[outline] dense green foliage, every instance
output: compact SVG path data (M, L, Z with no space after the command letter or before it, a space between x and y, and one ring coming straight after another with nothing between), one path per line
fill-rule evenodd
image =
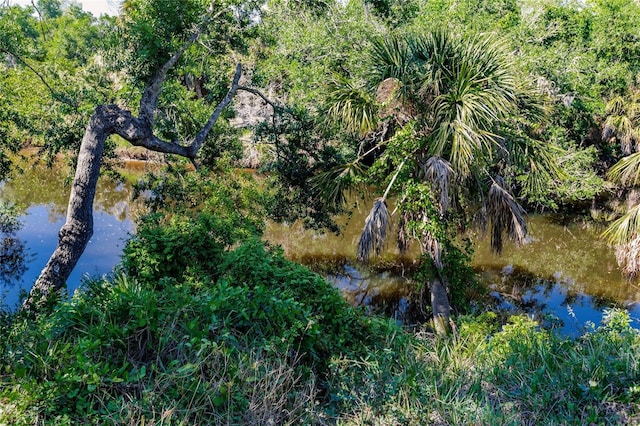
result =
M98 21L90 15L77 8L70 8L63 13L43 16L38 19L32 15L33 8L0 7L0 25L3 29L0 39L0 106L2 121L0 128L1 144L0 165L8 151L16 152L20 147L31 143L48 148L49 153L56 153L63 147L77 147L91 112L96 104L107 101L106 92L111 83L97 53L103 49L105 38L111 27L109 21ZM6 166L0 169L4 177L9 170Z
M234 62L245 62L244 84L260 88L270 99L268 119L248 131L230 125L237 111L226 110L201 150L198 163L210 168L188 173L179 165L141 179L136 190L150 209L126 247L121 265L109 278L87 280L83 289L34 320L19 313L0 315L0 424L31 424L615 424L640 422L640 337L624 311L608 311L602 325L575 339L563 338L522 316L505 319L491 312L452 318L452 335L436 338L426 325L411 330L351 308L323 278L286 259L280 249L260 240L266 217L289 222L300 218L310 227L339 230L333 219L354 196L384 195L374 206L387 216L386 196L397 195L401 243L414 237L427 253L416 277L426 283L443 274L455 312L475 313L468 300L481 290L469 266L471 246L458 238L461 230L492 215L492 236L499 251L504 234L524 237L524 209L581 210L608 196L606 179L634 188L640 184L640 118L637 86L640 82L640 4L633 0L557 1L507 0L422 0L274 1L126 0L118 17L96 19L71 2L40 0L32 7L0 5L0 180L12 170L11 155L27 145L43 146L51 159L62 150L74 154L94 107L113 102L136 111L144 87L163 63L197 32L200 36L171 71L159 99L154 131L162 138L179 142L191 140L226 91ZM640 208L636 205L607 232L630 272L640 270ZM3 202L0 206L1 280L10 261L23 259L14 212ZM263 157L259 181L230 167L251 144L259 144ZM370 234L375 251L389 228L384 225ZM121 141L111 140L107 155Z
M12 424L91 424L134 423L165 424L290 424L294 423L317 424L457 424L468 421L484 424L560 423L565 424L632 424L639 420L640 337L625 312L611 311L602 325L576 340L563 339L521 316L501 328L494 314L460 318L454 336L436 340L428 334L406 332L382 319L366 318L343 303L338 293L317 276L252 242L229 254L228 262L249 256L258 264L247 272L242 268L219 269L226 276L215 285L191 280L162 287L120 274L107 281L91 281L68 302L60 303L52 314L34 323L18 319L2 324L0 408L0 422ZM315 363L311 355L322 355L323 363Z
M283 257L281 251L258 240L256 201L267 202L252 180L239 174L185 175L175 172L160 179L157 175L143 185L164 201L162 210L154 197L147 199L153 211L139 223L138 231L127 245L121 268L110 277L90 280L69 300L58 302L52 312L33 320L19 314L3 315L0 324L0 423L23 424L223 424L414 424L475 422L489 424L554 423L632 423L639 418L640 334L631 327L627 312L610 311L601 325L575 340L564 339L523 317L514 317L505 325L491 311L475 317L458 317L453 335L438 339L423 330L406 330L384 318L368 317L345 303L338 291L319 276Z
M347 305L338 292L316 274L285 259L279 249L266 247L258 238L261 233L252 221L253 210L243 212L237 195L251 196L251 188L240 190L238 180L229 176L230 188L222 188L222 174L215 182L195 188L193 176L184 179L167 177L162 195L168 203L162 213L152 213L140 222L137 234L127 243L121 269L110 279L89 280L82 291L57 305L51 315L40 315L36 323L19 313L3 330L2 363L6 368L2 374L11 372L3 386L2 400L24 397L17 407L25 413L24 422L34 415L53 423L108 421L120 422L154 416L173 409L180 420L199 423L228 418L252 423L255 409L256 398L264 398L254 388L255 383L266 380L265 386L283 386L291 388L271 396L292 402L298 381L325 376L330 357L348 353L364 355L364 345L374 341L384 323L373 321ZM268 375L281 368L285 383ZM188 197L197 205L190 210L182 197ZM260 410L270 409L266 401Z

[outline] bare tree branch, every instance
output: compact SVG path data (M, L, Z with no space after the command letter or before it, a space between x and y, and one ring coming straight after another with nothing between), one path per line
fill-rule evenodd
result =
M188 48L198 39L202 32L200 27L182 46L179 50L174 53L169 59L157 72L151 81L146 87L140 102L139 114L139 118L147 121L150 126L153 122L153 114L157 106L158 98L168 71L173 67Z
M135 118L130 112L118 109L118 116L115 122L114 132L121 136L135 146L141 146L157 152L179 155L193 160L196 156L209 133L217 121L221 113L228 105L231 101L238 87L238 83L242 73L242 64L237 64L233 81L229 90L225 96L217 106L208 120L189 145L182 145L177 142L164 141L153 134L149 121L143 117Z
M282 106L277 104L273 101L272 101L263 94L260 90L253 88L245 86L238 86L237 90L242 90L256 95L263 99L263 101L270 105L274 110L275 111L281 111L285 108Z
M207 136L210 131L218 119L221 113L224 109L231 101L238 88L239 80L242 74L242 64L238 63L236 67L235 75L229 90L225 96L215 109L207 122L193 140L189 148L189 155L185 155L192 159L195 157Z

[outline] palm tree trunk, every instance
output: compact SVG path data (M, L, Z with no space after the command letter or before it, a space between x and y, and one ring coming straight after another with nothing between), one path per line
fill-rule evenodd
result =
M446 280L439 274L430 282L431 303L435 330L438 335L443 335L447 334L449 330L450 308L446 287Z

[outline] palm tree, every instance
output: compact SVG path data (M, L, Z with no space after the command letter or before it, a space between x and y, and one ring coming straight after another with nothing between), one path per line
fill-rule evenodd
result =
M629 100L626 99L622 96L615 96L605 105L605 112L607 116L603 127L602 138L606 141L619 141L623 154L629 155L640 150L640 91L633 91Z
M527 234L525 212L510 191L506 174L514 164L526 170L532 163L536 166L527 183L536 185L558 173L553 158L544 150L546 146L527 137L526 120L514 121L514 113L525 109L531 114L537 114L534 99L519 88L513 70L501 46L487 39L464 39L446 31L437 31L426 35L390 37L375 41L371 53L371 73L366 84L360 87L338 81L334 82L330 98L330 115L362 135L359 156L339 173L332 170L334 188L342 188L341 177L350 175L361 160L375 156L370 175L385 176L380 183L387 184L384 194L377 199L365 223L358 247L358 258L364 261L372 253L378 253L389 233L392 213L387 210L386 200L392 193L399 200L396 209L400 216L398 231L400 246L405 246L409 238L418 241L423 252L430 260L435 273L429 285L436 330L445 333L449 322L450 306L447 295L447 251L460 224L473 217L490 227L492 248L501 252L504 236L522 244Z
M631 93L629 98L618 96L614 97L606 104L605 111L607 115L603 128L602 136L605 141L615 141L620 143L622 152L626 155L608 171L608 178L626 187L637 187L640 182L640 91L636 90ZM604 238L615 247L616 259L621 268L624 275L629 279L635 278L640 272L640 204L632 202L627 212L610 224L603 234Z

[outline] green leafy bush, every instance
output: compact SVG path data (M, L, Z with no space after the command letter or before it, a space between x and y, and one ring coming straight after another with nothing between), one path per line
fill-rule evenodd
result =
M367 345L385 333L384 328L347 304L336 289L315 273L284 258L281 249L268 247L255 236L256 232L239 209L227 211L222 197L215 209L204 201L202 210L169 209L168 214L152 213L140 222L137 235L127 243L121 269L111 278L91 280L68 301L59 302L50 316L40 316L35 324L19 316L3 325L0 358L2 388L0 398L10 410L0 412L0 423L15 415L28 425L38 418L53 424L138 422L141 418L154 419L171 418L185 423L245 423L271 419L278 423L285 419L309 416L310 402L303 408L298 401L313 401L319 391L314 380L325 378L330 358L341 355L365 356Z
M225 248L234 242L233 230L221 219L210 215L202 214L195 218L169 218L166 226L160 226L161 222L165 219L163 215L155 214L147 217L139 224L137 234L126 244L122 263L124 269L129 276L140 278L146 282L159 284L169 278L181 279L186 276L197 275L206 271L215 272L217 265L221 262Z

